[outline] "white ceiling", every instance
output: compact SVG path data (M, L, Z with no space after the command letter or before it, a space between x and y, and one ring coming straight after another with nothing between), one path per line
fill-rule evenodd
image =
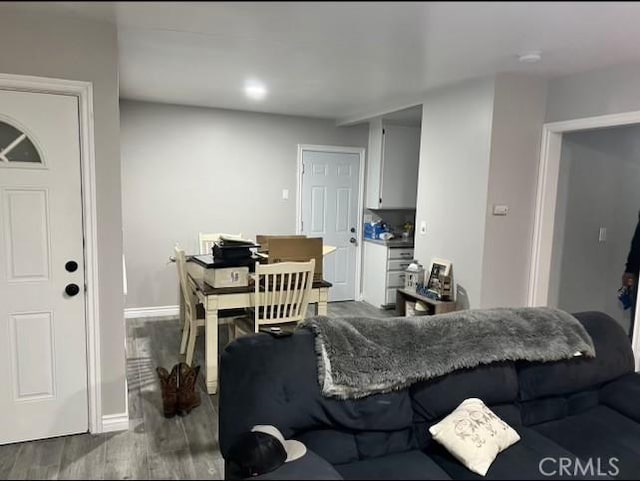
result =
M243 3L105 2L98 3L56 2L52 5L32 4L20 8L58 9L117 23L119 32L121 96L134 99L322 117L344 120L415 104L425 90L455 81L502 72L525 72L551 77L621 63L640 61L640 4L603 2L565 3L435 2L417 3L383 2L308 3L268 2ZM263 101L248 100L243 93L244 82L254 79L264 83L270 92ZM541 49L544 58L537 64L520 64L516 57L520 52Z

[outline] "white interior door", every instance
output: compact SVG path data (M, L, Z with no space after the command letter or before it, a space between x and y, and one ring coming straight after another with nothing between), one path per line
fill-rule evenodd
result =
M88 418L82 214L78 105L76 97L0 90L0 295L0 444L88 431Z
M301 193L302 217L302 233L310 237L323 237L325 244L335 246L336 251L324 257L323 276L334 285L329 291L329 301L355 300L356 296L356 269L357 243L359 228L358 223L358 214L360 167L360 157L357 153L303 150L302 158L303 168Z

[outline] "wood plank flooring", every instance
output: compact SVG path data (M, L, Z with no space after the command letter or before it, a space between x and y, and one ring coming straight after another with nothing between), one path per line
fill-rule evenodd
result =
M157 366L170 367L181 360L179 354L180 327L177 319L146 319L127 320L127 371L130 426L128 431L98 435L85 434L0 446L0 479L224 479L224 463L218 447L218 398L206 394L204 380L200 376L198 388L201 392L202 404L187 416L164 419L161 410L161 399L155 370ZM394 311L382 311L364 303L354 302L329 303L330 315L349 316L390 317ZM203 336L199 336L195 362L203 365ZM220 329L221 348L226 344L226 329Z

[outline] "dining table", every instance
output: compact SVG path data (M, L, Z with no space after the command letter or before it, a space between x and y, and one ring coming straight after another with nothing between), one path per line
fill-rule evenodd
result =
M219 387L219 328L225 311L255 307L255 290L253 274L249 276L250 281L248 285L244 286L217 288L213 287L204 280L204 268L200 263L187 261L188 281L199 302L203 305L205 313L205 377L208 394L216 394ZM309 304L315 304L316 315L326 315L329 291L333 284L325 280L314 279L310 294ZM184 297L180 295L180 318L182 323L184 316Z

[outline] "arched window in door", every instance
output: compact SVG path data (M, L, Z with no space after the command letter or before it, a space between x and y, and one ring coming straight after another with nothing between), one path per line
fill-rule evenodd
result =
M14 126L6 122L0 120L0 166L3 164L21 163L42 164L42 159L37 149L32 141L28 138L27 134L23 132Z

